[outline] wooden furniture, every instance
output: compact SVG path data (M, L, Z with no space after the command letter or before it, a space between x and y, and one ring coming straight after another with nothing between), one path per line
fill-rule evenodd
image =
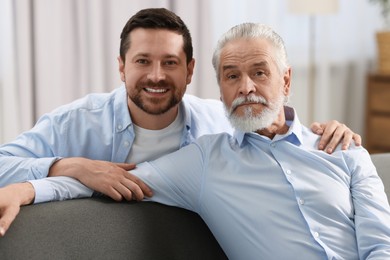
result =
M390 75L380 74L369 74L367 78L366 99L366 124L364 145L370 153L390 152Z

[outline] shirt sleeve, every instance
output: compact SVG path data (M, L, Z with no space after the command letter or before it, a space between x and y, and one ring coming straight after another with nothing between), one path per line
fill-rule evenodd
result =
M58 176L60 177L50 177L37 180L33 180L29 181L33 186L35 190L35 197L34 204L43 203L41 202L57 201L73 199L91 197L93 194L93 190L92 190L75 179L68 177Z
M351 188L352 198L355 210L355 226L359 252L361 259L390 259L390 209L387 197L384 191L384 186L368 153L365 149L358 149L346 154L352 155L346 158L348 164L351 170Z
M147 200L150 200L168 205L180 207L197 212L199 209L201 188L204 176L204 154L198 143L193 143L173 153L164 156L154 161L139 164L135 170L129 171L139 177L153 190L153 196Z
M55 127L50 116L47 115L42 117L38 123L30 130L20 135L12 142L5 144L0 147L0 187L13 183L42 178L47 177L50 166L57 160L61 158L53 155L53 144L58 144L62 138L56 133Z

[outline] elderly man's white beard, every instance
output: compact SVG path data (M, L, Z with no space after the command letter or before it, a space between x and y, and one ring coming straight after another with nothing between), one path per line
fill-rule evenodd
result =
M231 107L229 109L224 102L225 110L228 118L231 124L234 128L243 132L251 132L261 130L266 128L270 126L277 118L285 102L285 97L282 93L275 102L271 103L267 101L264 97L252 94L245 97L240 97L234 100ZM249 106L245 108L245 116L239 116L234 113L235 108L240 105L246 103L253 103L255 102L262 104L266 106L260 114L254 115L253 112L253 108Z

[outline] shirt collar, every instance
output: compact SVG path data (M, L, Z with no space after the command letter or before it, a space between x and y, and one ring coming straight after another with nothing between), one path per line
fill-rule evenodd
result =
M292 143L296 145L298 145L302 144L302 126L296 113L295 109L290 107L285 106L284 108L285 112L286 118L290 119L285 121L289 126L288 132L282 135L276 135L271 141L271 142L275 142L283 139ZM240 146L242 146L242 144L246 136L254 134L257 135L257 133L251 133L243 132L235 129L234 136Z
M127 103L127 94L126 89L124 85L122 85L115 94L114 103L114 119L115 131L117 132L121 132L127 129L132 123Z
M186 104L188 103L184 101L186 95L184 95L184 96L181 102L180 101L179 110L180 108L182 112L183 110L183 116L185 121L185 125L188 132L191 128L192 116L190 106Z
M123 84L115 95L114 104L115 114L114 112L115 120L115 126L116 132L121 132L125 130L133 124L130 116L128 107L127 102L127 94L126 89ZM179 107L183 112L186 128L189 131L191 128L191 110L189 106L185 102L181 101Z

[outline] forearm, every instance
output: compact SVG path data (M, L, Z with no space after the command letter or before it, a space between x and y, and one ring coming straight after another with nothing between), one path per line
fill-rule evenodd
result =
M0 155L0 188L10 184L24 182L29 180L40 179L46 177L48 173L50 167L58 158L53 157L47 158L28 158L12 156L4 155Z
M85 163L86 162L82 163L87 159L74 157L75 158L65 158L58 160L52 164L50 168L48 173L48 177L53 177L64 176L71 177L75 179L80 180L81 175L79 174L82 174L80 170L81 168L82 170L84 165L85 167Z
M35 199L34 203L39 203L51 201L57 201L81 198L91 197L93 194L93 190L87 187L78 181L72 178L66 177L51 177L42 179L30 181L35 191Z
M7 188L9 188L13 189L14 196L17 198L20 204L19 203L20 206L25 205L33 204L35 196L35 192L34 188L30 183L26 182L23 183L18 183L9 185Z

